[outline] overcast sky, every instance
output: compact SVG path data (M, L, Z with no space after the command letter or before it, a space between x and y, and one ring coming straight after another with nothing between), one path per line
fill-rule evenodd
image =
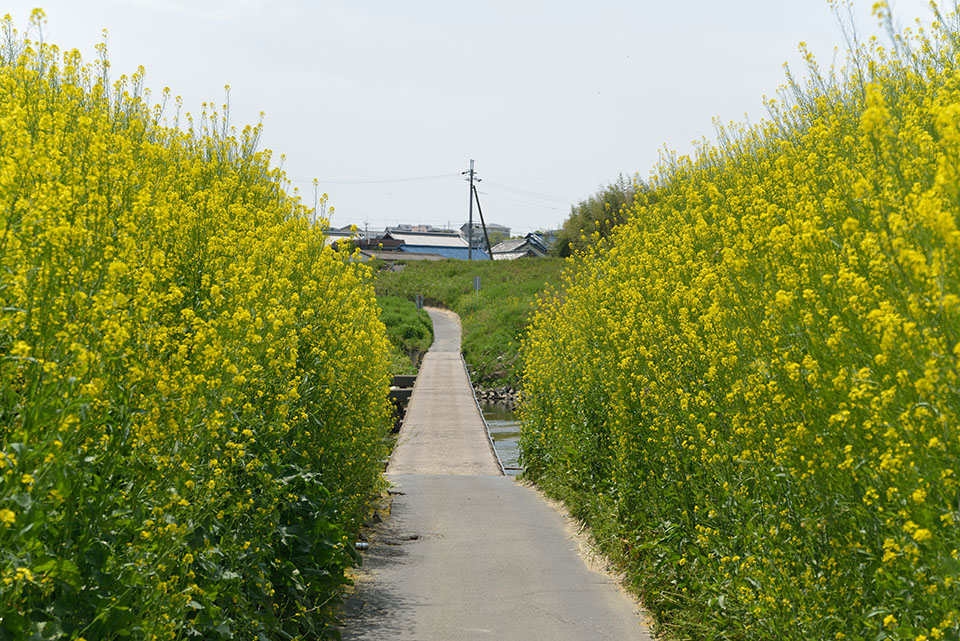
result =
M825 0L631 0L488 0L471 3L448 0L51 0L44 3L0 0L0 9L23 27L33 6L42 6L49 19L43 38L64 48L79 48L88 60L105 27L115 76L146 66L146 83L157 96L164 86L183 97L186 109L196 112L205 99L223 103L223 86L229 83L235 124L255 123L264 112L263 146L287 157L283 166L309 206L313 201L312 179L317 177L335 209L331 224L378 228L403 222L458 226L467 220L468 188L460 174L475 159L485 220L511 226L516 233L560 226L571 206L623 174L648 176L663 146L687 154L694 139L713 136L713 117L726 121L763 118L762 96L773 96L784 80L783 62L800 71L798 43L804 40L826 67L843 38ZM890 0L901 25L931 16L925 0ZM869 0L853 0L856 17L864 33L877 32Z

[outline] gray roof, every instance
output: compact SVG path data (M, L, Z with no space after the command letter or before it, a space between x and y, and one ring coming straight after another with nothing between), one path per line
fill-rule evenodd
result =
M535 234L528 234L526 237L517 239L507 239L490 249L494 255L495 259L501 255L505 258L513 258L521 256L530 255L541 257L547 255L547 249L541 238ZM517 256L506 256L509 254L517 254Z
M536 256L530 251L521 251L517 252L494 252L494 260L511 260L533 256Z
M501 242L491 248L492 253L502 253L518 251L520 247L527 243L527 238L520 238L518 239L508 239Z
M395 240L399 240L406 244L420 246L455 248L461 248L466 249L468 245L466 241L458 235L449 233L410 232L402 231L391 231L387 234Z
M486 227L488 231L509 232L511 228L507 226L495 223L486 223ZM476 220L473 224L474 229L482 229L483 224L480 221ZM469 227L469 223L464 223L460 228L461 230L465 230Z
M411 261L416 260L427 260L432 261L441 260L445 257L437 254L417 253L386 250L361 250L360 253L368 259L373 258L377 258L388 261L397 260Z
M332 245L339 241L346 240L359 239L361 234L338 230L327 230L324 232L326 245Z

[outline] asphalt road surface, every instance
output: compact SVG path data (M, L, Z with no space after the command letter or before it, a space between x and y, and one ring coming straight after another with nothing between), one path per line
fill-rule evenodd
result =
M460 357L460 328L458 316L447 310L428 309L434 324L435 341L424 359L387 474L394 487L391 514L373 533L353 595L347 601L343 640L409 641L514 640L527 641L644 640L652 639L636 603L619 589L611 577L587 567L567 519L532 490L501 474Z

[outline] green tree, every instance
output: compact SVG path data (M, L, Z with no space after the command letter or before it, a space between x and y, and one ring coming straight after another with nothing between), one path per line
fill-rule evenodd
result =
M629 208L639 190L646 191L646 185L636 175L631 179L621 173L616 181L602 188L596 193L572 207L570 215L564 223L558 235L552 251L557 255L565 257L594 244L597 240L610 234L612 229L624 222Z

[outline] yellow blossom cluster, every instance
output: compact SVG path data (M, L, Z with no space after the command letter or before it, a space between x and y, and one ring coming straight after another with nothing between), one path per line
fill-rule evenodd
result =
M762 124L723 131L718 144L702 145L695 157L666 161L648 190L639 190L627 223L594 251L571 262L560 290L541 298L525 346L522 454L527 474L569 501L623 557L657 619L684 639L958 638L960 634L960 503L960 416L960 37L955 16L943 16L931 25L896 35L892 49L871 41L852 52L845 70L823 77L814 68L806 84L791 81Z
M0 56L0 637L14 639L43 638L326 638L345 568L356 561L350 541L381 478L389 423L387 345L367 269L327 246L321 221L286 191L287 179L256 146L261 127L232 128L227 107L206 106L199 118L177 112L166 120L167 89L156 107L143 87L143 72L111 82L105 51L96 65L84 64L79 54L29 40L13 30L9 15L0 25L4 42ZM41 29L44 16L35 12L33 29Z

